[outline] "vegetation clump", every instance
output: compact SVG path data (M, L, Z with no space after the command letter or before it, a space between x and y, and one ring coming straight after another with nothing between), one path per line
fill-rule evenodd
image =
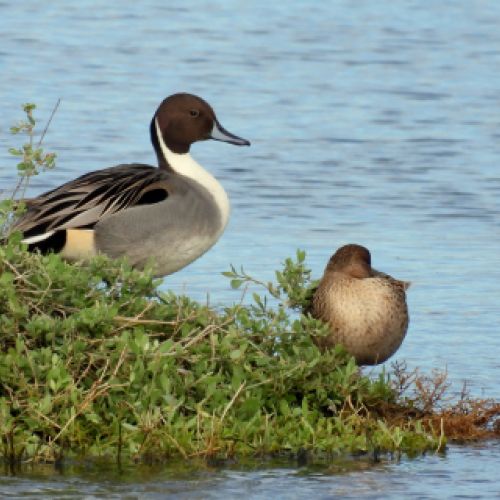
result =
M436 413L434 400L424 393L433 384L423 383L420 397L404 395L421 380L401 370L373 378L363 375L351 357L340 347L321 353L312 338L328 334L325 324L292 310L306 306L313 285L303 251L285 262L284 269L276 273L276 283L262 283L234 268L226 274L235 288L252 281L264 285L266 294L253 293L251 305L237 304L217 310L170 292L160 292L150 272L133 271L125 262L98 257L85 264L69 264L54 254L29 253L18 234L11 234L0 247L0 457L9 462L30 461L56 461L67 456L87 456L150 461L162 461L174 457L219 457L297 453L336 455L340 453L419 453L445 448L448 410ZM23 177L35 174L40 167L52 166L54 157L34 149L21 149ZM22 205L11 200L1 202L0 223L5 229ZM499 407L490 406L476 428L486 428L500 412ZM33 129L24 129L32 137Z
M266 300L256 294L251 306L234 305L219 312L172 293L160 293L149 275L128 268L126 264L99 258L85 266L70 265L55 255L28 254L14 239L0 249L0 424L4 457L55 460L60 454L124 454L129 457L162 459L176 455L187 457L201 455L264 454L305 448L326 452L356 452L377 449L392 451L420 451L438 446L437 437L412 422L391 429L380 419L373 419L363 410L394 399L394 392L383 378L373 381L361 375L353 360L339 348L323 355L312 342L311 335L322 335L324 327L313 320L291 319L284 307L268 308Z

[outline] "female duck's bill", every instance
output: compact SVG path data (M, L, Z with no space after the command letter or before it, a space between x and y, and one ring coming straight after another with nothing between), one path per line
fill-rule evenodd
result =
M62 256L70 260L86 259L101 252L113 258L126 256L133 266L141 269L151 262L157 276L170 274L184 267L207 251L218 239L226 226L229 215L229 202L226 192L217 180L189 155L190 147L194 142L211 139L237 145L251 145L248 141L230 133L221 126L209 104L198 96L183 93L170 96L161 103L151 121L150 132L152 143L158 159L158 168L142 164L126 164L88 173L57 188L27 202L28 210L16 223L14 229L23 232L25 242L31 250L60 252Z
M371 267L371 256L368 249L360 245L352 244L340 247L330 259L313 298L311 312L314 317L322 320L329 324L331 333L327 336L314 338L320 348L329 348L341 343L360 365L370 365L382 363L395 353L400 346L406 334L409 321L405 290L410 286L408 282L400 281Z

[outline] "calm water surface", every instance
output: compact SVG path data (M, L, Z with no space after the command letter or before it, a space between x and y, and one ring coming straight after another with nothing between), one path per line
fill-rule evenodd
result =
M452 446L445 457L429 456L399 463L371 463L364 459L357 459L333 461L328 465L301 467L289 462L270 461L265 463L226 466L222 468L206 467L189 468L186 464L162 468L140 467L119 471L92 466L69 467L55 473L51 466L44 470L41 466L34 471L27 470L21 475L0 477L0 495L4 497L97 498L158 499L162 498L201 499L237 498L242 495L250 499L265 499L272 498L287 499L316 498L387 498L391 499L408 498L498 498L500 489L495 479L498 475L498 463L500 459L500 447L498 443L488 447L459 449Z
M214 304L227 304L241 299L220 274L233 263L261 279L272 279L274 270L299 247L306 249L314 274L319 277L329 256L340 245L353 241L370 247L375 267L413 282L409 295L411 323L406 341L395 357L425 371L446 368L457 392L465 379L475 396L499 397L500 202L500 3L493 1L391 1L271 2L146 1L120 4L96 0L85 2L0 2L0 190L15 182L14 162L5 151L18 140L9 135L9 126L21 117L20 103L36 101L43 122L60 96L62 101L44 145L58 153L58 169L35 180L30 194L38 193L85 172L123 162L155 162L148 134L149 119L162 98L176 91L196 92L212 103L225 128L252 141L251 149L213 142L194 145L193 155L222 181L232 200L232 217L226 232L214 249L192 265L167 279L164 286ZM150 476L132 475L134 479L77 472L66 475L3 477L0 483L2 496L25 494L109 496L160 496L169 491L183 497L248 496L296 498L309 495L367 497L412 495L426 497L500 496L498 445L486 445L480 448L453 447L445 457L426 457L397 464L312 470L273 466L190 473L188 480L163 471Z

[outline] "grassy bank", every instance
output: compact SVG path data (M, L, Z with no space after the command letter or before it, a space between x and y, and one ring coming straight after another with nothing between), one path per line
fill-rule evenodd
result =
M4 457L55 459L62 454L123 455L136 458L204 455L261 454L302 448L331 453L376 450L419 452L442 445L442 437L424 429L418 420L394 426L370 414L396 401L396 392L384 377L373 381L361 374L351 358L340 349L322 355L311 341L311 335L321 335L325 329L314 320L291 319L284 306L268 307L265 298L255 294L253 306L232 306L218 312L180 296L158 292L151 277L102 258L85 267L66 264L54 254L46 257L26 253L17 243L10 243L0 249L0 415ZM299 261L294 268L304 267Z
M276 283L261 283L263 294L253 294L251 305L238 304L218 309L209 308L182 296L160 292L150 274L131 270L125 263L100 257L83 266L68 264L55 255L30 254L20 242L20 235L13 234L0 248L0 457L12 463L22 461L56 461L69 456L106 457L110 459L160 461L175 457L222 457L294 453L326 456L347 453L405 452L411 454L444 449L447 435L462 439L493 436L498 430L494 423L500 409L494 402L470 401L465 394L459 403L442 410L437 406L447 386L441 375L426 379L400 369L373 379L364 375L341 347L322 354L311 339L327 332L324 325L297 312L308 300L311 278L301 251L276 274ZM32 129L20 128L29 134L31 145L12 152L21 157L22 181L54 159L33 146ZM233 288L259 282L234 268L227 275ZM19 206L7 199L1 207L0 222L5 227Z

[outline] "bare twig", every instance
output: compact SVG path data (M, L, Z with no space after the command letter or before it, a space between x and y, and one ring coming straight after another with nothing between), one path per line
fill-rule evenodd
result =
M242 382L241 384L225 408L222 414L220 421L221 425L224 420L227 413L234 403L245 386L247 382Z
M38 147L40 147L46 134L48 130L52 120L61 102L61 98L58 98L58 99L53 109L44 129L38 142L37 148Z

